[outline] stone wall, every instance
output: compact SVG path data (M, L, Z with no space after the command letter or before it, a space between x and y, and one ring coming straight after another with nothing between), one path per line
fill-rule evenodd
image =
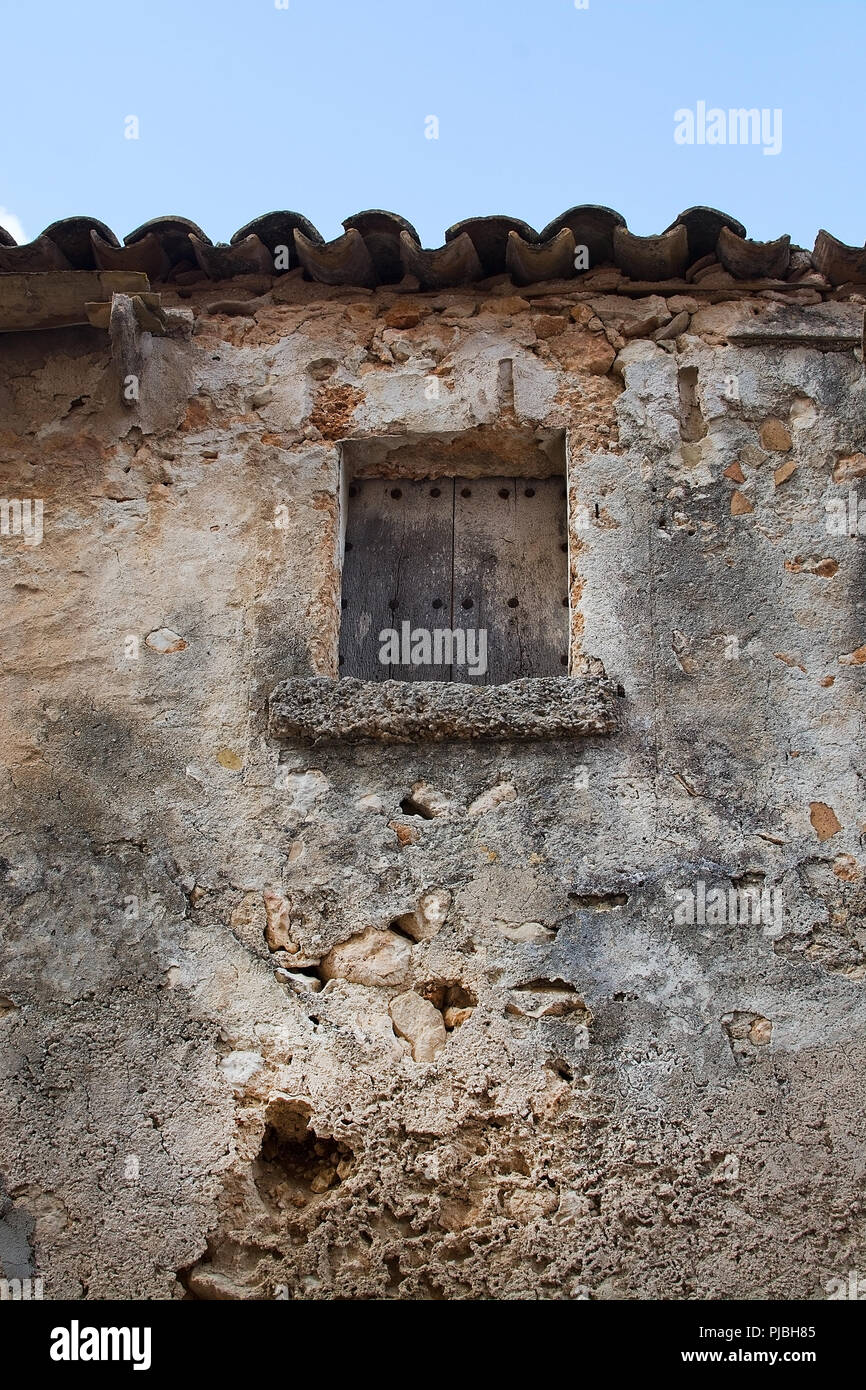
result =
M866 630L863 535L830 523L866 480L866 382L859 343L863 305L810 291L626 296L567 282L518 291L507 278L437 294L327 288L291 275L165 290L162 303L194 312L192 337L144 337L140 405L120 401L106 334L93 327L0 335L0 494L44 500L43 540L4 534L2 930L0 1000L0 1274L42 1276L52 1298L822 1298L827 1280L865 1266L862 1133L866 953L862 693ZM552 439L566 442L570 528L572 675L610 690L612 726L563 739L300 743L268 721L268 699L278 682L337 676L341 536L347 466L387 475L525 473ZM681 922L678 889L775 891L771 921Z

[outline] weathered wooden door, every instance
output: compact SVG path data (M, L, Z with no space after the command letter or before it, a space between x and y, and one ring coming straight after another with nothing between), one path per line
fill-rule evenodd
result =
M387 679L461 681L496 684L523 676L561 676L567 673L568 630L566 504L563 479L451 478L424 481L360 479L349 488L347 537L342 580L341 675L376 681ZM436 631L451 634L437 643Z

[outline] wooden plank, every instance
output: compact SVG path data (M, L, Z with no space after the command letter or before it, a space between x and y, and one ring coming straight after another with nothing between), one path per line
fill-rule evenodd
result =
M87 303L110 300L113 292L135 295L149 292L148 276L140 272L102 271L51 271L21 274L9 273L0 275L0 332L37 330L88 324Z
M454 479L427 481L368 479L355 481L349 489L347 539L342 578L342 612L340 650L340 674L368 680L451 680L450 665L387 665L380 663L380 631L393 628L402 637L402 624L430 631L450 625Z
M453 625L487 631L487 672L483 675L455 674L455 678L475 684L497 684L521 677L567 676L568 627L568 578L565 479L553 477L542 479L455 479L454 566Z

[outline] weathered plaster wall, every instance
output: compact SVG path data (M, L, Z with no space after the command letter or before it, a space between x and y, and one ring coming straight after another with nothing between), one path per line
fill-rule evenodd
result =
M177 302L197 313L192 340L152 339L137 412L117 403L105 336L91 329L0 336L0 494L45 499L43 544L4 536L2 946L0 985L0 1257L5 1275L41 1273L49 1297L314 1297L460 1298L823 1297L825 1280L863 1266L864 905L863 680L866 633L863 538L829 535L823 506L866 475L866 382L860 353L783 340L774 346L730 345L736 325L778 311L772 296L718 303L490 288L423 295L324 289L292 277L256 291L246 313L207 312L221 292L193 287ZM565 431L570 477L573 670L603 668L620 690L617 733L572 742L305 746L268 737L267 695L284 678L336 674L343 438L377 466L410 469L421 439L429 466L506 473ZM782 887L784 928L674 925L672 892L698 881ZM811 314L850 315L851 304L812 306L800 291L799 337ZM407 451L374 442L406 434Z

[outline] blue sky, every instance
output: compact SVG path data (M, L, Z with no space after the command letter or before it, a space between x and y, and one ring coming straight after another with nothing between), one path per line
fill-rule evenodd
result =
M151 216L187 215L218 241L261 212L282 208L301 211L329 238L339 234L341 219L370 206L396 210L415 224L425 245L440 246L447 225L471 215L506 212L540 227L573 203L594 202L615 206L638 234L660 231L685 207L705 202L737 216L759 240L788 232L809 248L820 225L853 245L866 241L866 179L864 175L866 4L863 0L729 0L723 5L681 0L590 0L586 10L569 0L294 0L283 10L272 0L151 0L141 4L56 0L2 0L3 79L0 88L0 204L31 238L58 217L81 213L105 220L120 237ZM767 157L759 146L675 144L674 111L706 106L782 109L782 153ZM124 139L125 117L139 119L139 140ZM425 139L425 118L438 117L439 139Z

